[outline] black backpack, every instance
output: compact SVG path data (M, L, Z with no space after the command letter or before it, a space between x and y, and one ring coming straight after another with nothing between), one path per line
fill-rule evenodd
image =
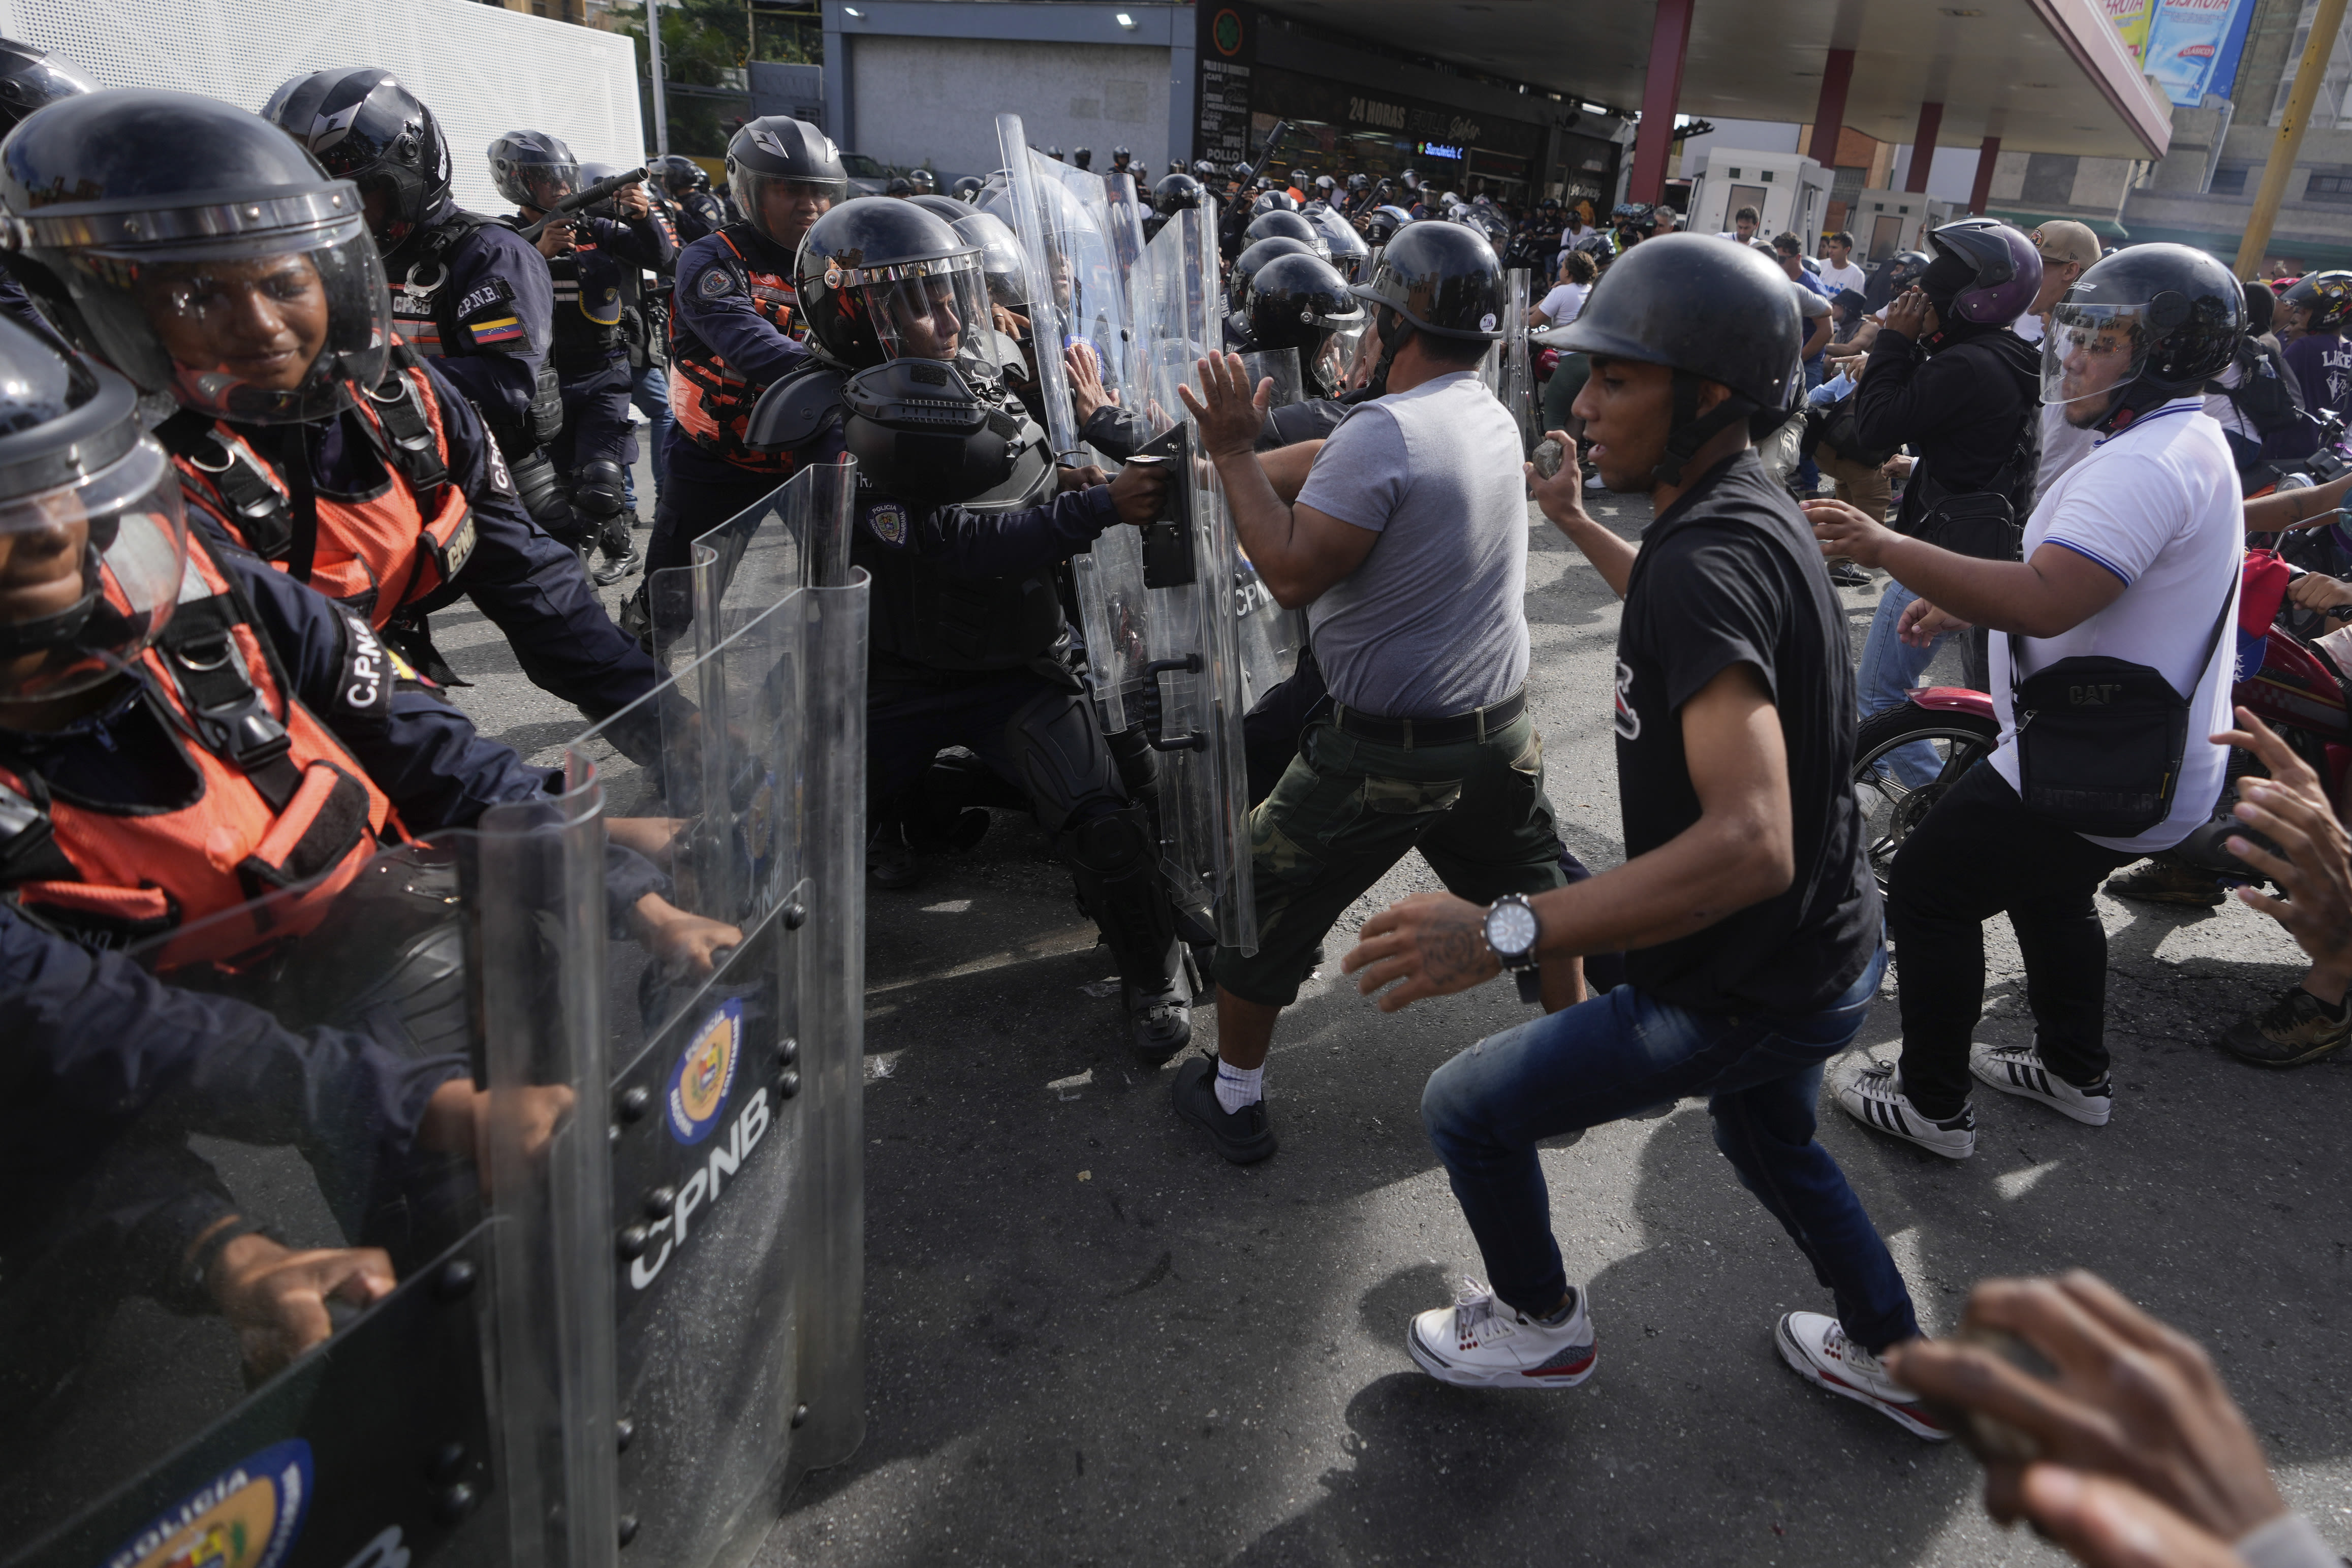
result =
M2305 411L2300 388L2273 351L2250 338L2241 341L2235 360L2239 372L2239 384L2227 388L2215 382L2207 382L2204 392L2227 397L2241 416L2265 437L2300 424Z

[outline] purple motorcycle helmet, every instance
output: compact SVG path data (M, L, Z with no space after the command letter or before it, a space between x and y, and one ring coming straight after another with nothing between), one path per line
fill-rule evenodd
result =
M1938 300L1938 315L1980 327L2006 326L2024 314L2040 289L2043 262L2028 237L2019 229L1991 218L1972 216L1930 231L1927 238L1936 258L1929 270L1935 282L1951 281L1948 310Z

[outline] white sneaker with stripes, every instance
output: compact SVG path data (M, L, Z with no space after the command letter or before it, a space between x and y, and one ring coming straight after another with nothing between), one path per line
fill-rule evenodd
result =
M2087 1089L2078 1089L2047 1069L2033 1047L1995 1047L1979 1044L1970 1048L1970 1070L1976 1079L2002 1092L2038 1101L2089 1126L2105 1126L2110 1120L2112 1102L2112 1079L2105 1079Z
M1859 1063L1832 1077L1831 1088L1836 1101L1849 1115L1873 1130L1906 1140L1950 1159L1965 1159L1972 1156L1977 1138L1972 1108L1964 1105L1958 1116L1940 1122L1922 1115L1902 1090L1895 1068L1864 1058Z

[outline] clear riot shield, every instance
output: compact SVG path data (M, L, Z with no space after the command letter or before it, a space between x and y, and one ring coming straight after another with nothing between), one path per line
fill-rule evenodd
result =
M803 566L777 552L772 575L761 564L763 541L825 541L846 517L854 465L804 469L772 497L729 578L710 535L658 595L689 603L707 651L677 671L672 701L646 700L662 729L661 762L646 795L610 832L664 865L676 908L703 922L713 964L616 947L608 972L611 1226L604 1254L615 1321L616 1527L633 1562L656 1568L711 1568L745 1560L803 1470L841 1460L862 1436L862 931L866 584L799 586ZM573 742L575 759L597 748L599 730Z
M796 587L847 584L854 468L846 458L842 463L803 469L761 501L697 537L689 551L690 565L652 574L648 582L647 603L656 645L673 662L699 658Z
M1528 322L1530 307L1530 270L1514 268L1506 276L1506 295L1498 395L1520 429L1523 454L1530 454L1541 437L1540 415Z
M1277 604L1245 555L1240 555L1235 569L1235 592L1244 713L1296 669L1298 654L1306 641L1305 614L1299 610L1285 610ZM1304 400L1305 391L1296 348L1245 353L1240 356L1252 385L1270 381L1268 409L1280 408Z
M123 975L124 1015L86 1014L54 1047L18 1020L27 1066L53 1081L17 1084L6 1146L11 1214L0 1235L0 1558L14 1568L383 1568L457 1563L598 1568L612 1562L612 1310L599 969L604 957L600 786L591 773L560 795L488 811L474 829L409 846L96 962ZM274 1306L269 1280L305 1278L327 1300Z

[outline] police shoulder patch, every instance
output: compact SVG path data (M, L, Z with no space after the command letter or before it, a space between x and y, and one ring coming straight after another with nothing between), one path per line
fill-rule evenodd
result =
M345 626L344 654L337 695L338 705L350 714L379 720L388 714L398 671L394 657L366 619L347 611L341 612Z
M723 266L715 265L705 270L697 285L697 291L699 297L708 300L721 298L734 291L735 280L730 271Z
M463 296L457 305L456 313L459 318L467 318L505 304L515 297L511 285L505 279L494 277L478 283Z
M866 522L869 529L879 541L894 548L902 547L907 541L908 530L908 512L904 503L895 500L885 500L874 504L866 512Z

